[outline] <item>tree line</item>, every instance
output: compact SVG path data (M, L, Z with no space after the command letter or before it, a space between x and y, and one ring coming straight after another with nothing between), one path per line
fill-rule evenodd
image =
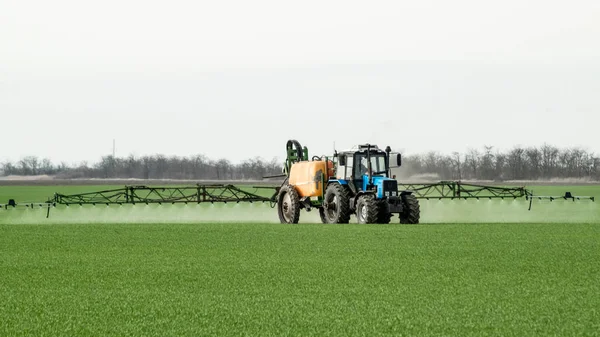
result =
M407 158L405 168L407 174L434 174L443 179L474 180L493 180L497 181L510 180L538 180L575 178L585 180L600 180L600 157L579 147L561 148L547 144L538 147L532 146L528 147L516 146L505 152L497 151L491 146L485 146L480 149L471 149L463 154L457 152L447 155L432 152Z
M85 162L75 166L69 166L64 163L55 165L47 158L41 160L34 156L28 156L15 163L7 162L2 165L2 175L53 175L63 179L86 178L128 178L151 179L243 180L254 179L260 179L264 176L282 174L282 164L275 159L268 161L259 157L251 158L235 164L226 159L213 160L203 155L197 155L189 157L167 156L159 154L157 155L136 157L132 155L125 157L102 156L99 162L91 165Z
M496 150L491 146L485 146L480 149L471 149L464 153L443 154L433 151L426 153L403 157L403 165L400 171L403 177L421 174L435 175L438 179L483 180L538 180L558 178L570 178L600 180L600 158L595 154L580 148L559 148L552 145L545 144L538 147L533 146L527 147L517 146L505 152ZM115 178L235 180L260 179L265 176L282 174L283 162L274 159L268 161L258 157L248 159L236 164L226 159L213 160L203 155L196 155L187 157L159 155L136 157L132 155L125 157L102 156L100 161L91 165L85 162L72 167L64 163L54 164L49 158L40 159L34 156L28 156L15 163L6 162L1 165L2 175L53 175L64 179L79 178Z

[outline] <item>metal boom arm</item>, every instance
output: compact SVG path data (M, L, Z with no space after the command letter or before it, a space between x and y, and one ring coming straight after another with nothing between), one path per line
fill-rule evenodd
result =
M175 187L124 186L124 188L85 193L68 195L56 193L50 202L57 204L77 204L81 205L86 204L117 204L156 203L160 204L165 203L174 203L235 202L263 202L272 201L273 197L269 198L256 194L245 191L233 185L195 185L197 186Z
M532 190L529 190L524 187L506 187L463 183L459 181L442 181L435 183L427 183L419 184L413 183L403 184L399 184L399 189L411 190L417 198L426 199L434 198L443 199L451 199L494 198L516 198L525 197L528 201L534 198L554 200L565 199L577 200L588 199L595 202L595 196L573 196L570 192L566 192L564 196L542 196L534 195Z
M533 193L523 187L505 187L470 184L465 184L458 181L442 181L437 183L419 184L399 184L399 189L412 190L417 198L423 198L427 199L432 198L446 199L465 198L511 198L528 197Z

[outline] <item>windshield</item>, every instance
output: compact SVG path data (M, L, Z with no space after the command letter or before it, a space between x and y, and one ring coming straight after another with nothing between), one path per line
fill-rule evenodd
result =
M370 156L371 162L372 174L382 174L386 173L385 158L386 160L385 154L379 154ZM368 163L366 155L362 154L356 154L356 162L360 164L358 166L357 164L358 176L361 176L368 173Z

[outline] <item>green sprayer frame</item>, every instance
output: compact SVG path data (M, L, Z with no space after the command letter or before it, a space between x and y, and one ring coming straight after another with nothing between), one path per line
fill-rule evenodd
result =
M50 208L60 205L106 205L143 204L212 203L269 202L273 208L277 201L277 195L281 186L250 186L244 187L227 184L215 184L207 185L197 184L192 186L133 186L127 185L121 188L104 190L75 194L66 194L56 193L47 202L36 202L18 203L12 198L7 204L0 204L0 209L23 207L27 208L42 207L48 207L47 217L49 217ZM529 202L529 210L533 199L562 200L581 200L585 199L595 201L595 196L575 196L568 192L561 196L538 196L524 187L509 187L471 184L458 181L441 181L434 183L409 183L399 184L399 188L410 190L419 199L473 199L520 198L525 197ZM271 189L274 193L269 197L258 194L257 189ZM253 193L246 190L253 188Z
M69 195L56 193L51 202L58 204L77 204L81 205L86 204L117 204L156 203L160 204L165 203L184 203L225 202L266 202L272 199L265 197L241 189L233 185L202 185L198 184L194 186L172 187L128 186L123 188Z

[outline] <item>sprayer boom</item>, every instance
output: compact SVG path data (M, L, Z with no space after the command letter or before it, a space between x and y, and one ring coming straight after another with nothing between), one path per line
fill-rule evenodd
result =
M275 202L275 195L268 197L246 191L233 185L198 185L192 186L170 187L126 186L122 188L97 191L70 195L57 193L49 201L42 203L17 203L12 199L6 204L0 204L0 208L32 207L38 206L48 208L47 218L50 208L59 205L83 205L140 204L211 203L220 202L224 203L231 202L235 203L244 202Z
M511 198L528 197L532 192L522 187L508 187L492 186L472 184L466 184L459 181L441 181L437 183L411 184L399 184L399 188L413 191L416 197L426 199L433 198L446 199L487 198Z
M124 188L107 190L87 193L68 195L60 194L56 193L52 201L57 204L63 204L67 205L72 204L117 204L156 203L160 204L165 203L203 203L208 202L212 203L217 202L267 202L273 199L245 191L233 185L194 185L196 186L172 187L125 186Z

